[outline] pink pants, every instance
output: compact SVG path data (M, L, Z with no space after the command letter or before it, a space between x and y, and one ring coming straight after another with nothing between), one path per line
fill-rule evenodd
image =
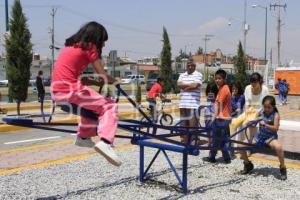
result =
M73 89L73 91L68 93L65 92L53 91L52 96L53 100L58 104L65 103L72 103L77 105L82 108L93 111L99 115L98 120L99 121L95 120L81 116L80 121L78 128L78 136L84 138L88 138L98 135L101 140L102 138L112 143L113 143L115 137L115 133L117 129L118 118L117 115L117 104L113 100L104 97L92 89L85 86L79 85L78 89Z

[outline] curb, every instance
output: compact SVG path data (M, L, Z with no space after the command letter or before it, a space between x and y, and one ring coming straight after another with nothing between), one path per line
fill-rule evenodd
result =
M300 154L299 152L295 152L284 150L284 157L288 159L295 160L300 160ZM254 153L265 154L265 155L269 155L277 157L277 155L274 150L269 149L266 149L262 150L255 150Z
M0 125L0 134L3 133L13 132L15 131L26 130L33 129L31 128L19 126L13 125L2 124L4 125ZM118 114L118 117L122 118L126 118L130 117L135 118L141 116L140 113L136 112L123 112ZM69 123L77 123L79 118L79 116L75 116L77 117L71 117L66 119L62 119L54 120L51 122ZM172 110L170 109L166 109L165 111L166 113L179 112L179 108L177 108Z
M22 111L27 110L40 109L40 104L36 104L38 105L29 105L21 106L20 109ZM18 110L16 108L16 106L4 106L0 108L5 109L8 111L14 111ZM52 106L52 104L44 104L44 109L47 108L51 108Z
M20 107L21 112L22 111L27 110L40 109L40 104L36 103L32 105L24 105ZM5 109L8 111L17 111L16 106L3 106L0 108ZM53 105L49 103L45 103L47 104L44 104L44 109L51 108L52 106ZM129 103L127 99L120 99L119 103ZM178 100L179 98L179 96L176 96L169 99L173 100ZM142 103L146 103L148 101L146 100L142 100Z

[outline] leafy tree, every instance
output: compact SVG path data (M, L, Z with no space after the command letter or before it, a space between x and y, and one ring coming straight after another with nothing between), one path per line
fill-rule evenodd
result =
M236 73L235 78L235 82L241 84L242 88L246 88L245 87L248 83L246 71L246 60L245 56L241 42L239 42L237 55L235 59L235 71Z
M203 53L203 48L201 47L199 47L196 53L196 55L202 55Z
M171 63L172 65L171 56L171 47L168 34L166 29L167 28L163 27L163 47L161 53L161 60L160 75L163 79L165 84L164 87L164 92L170 92L172 88L173 81L172 80L172 70Z
M27 92L29 84L30 74L30 67L32 60L32 45L30 41L31 34L28 28L26 16L23 13L21 4L19 0L15 0L12 8L12 12L11 17L9 21L9 27L10 33L6 36L5 41L6 52L7 58L6 71L9 84L9 93L13 99L17 102L17 112L20 116L20 106L21 102L27 100Z
M184 58L188 59L189 57L189 55L185 53L181 48L179 54L176 58L175 57L176 62L182 62L180 61Z

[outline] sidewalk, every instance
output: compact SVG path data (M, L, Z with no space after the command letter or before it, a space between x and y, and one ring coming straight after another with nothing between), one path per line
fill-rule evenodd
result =
M74 139L66 139L64 140L51 142L51 143L42 144L38 144L25 147L21 147L9 150L4 150L0 151L0 174L8 174L32 168L36 168L46 166L53 164L58 164L80 159L97 155L93 149L94 148L85 148L79 147L74 145ZM116 149L126 147L130 148L134 148L134 146L130 144L129 140L116 139L115 143ZM98 139L95 137L93 140L96 142Z
M22 111L27 110L40 109L40 103L36 101L34 102L22 102L21 105L20 110ZM7 110L8 111L16 111L16 103L8 103L0 102L0 107ZM52 107L52 103L50 100L46 100L44 103L44 109L50 108ZM129 101L124 97L120 97L119 104L129 103ZM170 95L169 99L170 99L173 101L175 101L179 99L179 95ZM142 103L147 103L146 98L144 95L142 98ZM130 96L134 101L135 97Z

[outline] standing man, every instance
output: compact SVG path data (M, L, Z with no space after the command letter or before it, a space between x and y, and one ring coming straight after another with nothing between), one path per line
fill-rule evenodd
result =
M43 72L41 69L38 73L38 76L36 78L36 85L38 93L38 101L42 103L43 103L45 95L45 89L43 79Z
M200 105L201 88L202 82L202 74L199 72L195 70L196 66L193 60L188 60L186 68L186 72L180 75L178 81L177 80L177 85L180 90L180 99L179 104L180 114L180 118L182 122L181 126L189 126L194 127L198 126L198 109ZM187 143L188 138L186 134L185 136L181 136L181 140L183 143ZM197 138L191 138L197 143L199 139Z

